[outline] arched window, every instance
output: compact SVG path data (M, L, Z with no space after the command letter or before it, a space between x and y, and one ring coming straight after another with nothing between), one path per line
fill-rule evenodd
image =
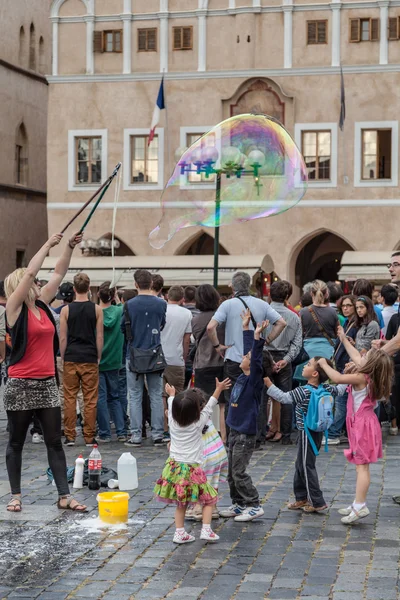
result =
M19 40L19 57L18 61L20 66L26 68L26 40L25 31L23 26L22 25L20 29Z
M44 40L42 36L41 36L39 40L39 72L44 75L46 71L45 56Z
M17 184L23 185L27 185L28 181L28 142L26 130L23 122L18 129L16 138L15 155L15 180Z
M36 70L36 39L35 28L33 24L33 22L30 27L30 34L29 55L29 69L34 70Z

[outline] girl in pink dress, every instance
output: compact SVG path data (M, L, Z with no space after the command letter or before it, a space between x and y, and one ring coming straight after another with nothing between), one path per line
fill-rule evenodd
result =
M348 373L340 374L329 366L324 358L318 362L334 384L349 384L346 423L350 448L344 451L347 460L356 465L356 493L354 503L348 507L340 509L339 514L344 515L341 521L345 524L350 524L369 515L369 511L366 505L366 498L370 483L370 475L369 464L375 462L382 457L382 436L380 424L374 411L379 400L389 399L393 376L393 361L384 351L372 349L364 356L360 354L346 337L343 328L339 326L337 334L354 364Z

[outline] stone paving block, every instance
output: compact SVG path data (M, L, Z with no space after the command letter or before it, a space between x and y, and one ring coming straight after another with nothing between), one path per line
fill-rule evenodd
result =
M73 592L72 594L74 598L82 598L86 599L91 598L97 598L111 587L111 583L109 582L98 581L100 582L90 583L83 586L78 590Z
M279 588L275 589L273 588L269 591L268 598L275 600L295 600L297 597L298 593L296 590Z

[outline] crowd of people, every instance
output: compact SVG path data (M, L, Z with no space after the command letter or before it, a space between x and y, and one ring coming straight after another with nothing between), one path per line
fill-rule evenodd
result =
M326 429L327 445L350 444L344 456L357 467L355 503L341 511L345 525L369 515L366 500L369 483L369 464L382 456L381 422L390 421L389 433L397 436L400 413L399 303L400 255L394 254L388 267L392 281L377 291L369 280L357 279L350 294L344 294L338 283L315 280L304 286L299 306L291 306L292 284L282 279L271 284L268 301L251 295L249 274L241 271L232 276L230 298L222 298L212 285L186 286L173 285L165 295L163 278L141 268L135 272L132 289L119 290L106 281L98 289L96 303L92 300L90 278L79 272L71 283L63 283L73 251L81 239L77 234L69 240L49 281L40 283L36 277L49 250L63 241L57 233L38 251L26 269L17 269L0 284L0 359L9 434L6 461L11 488L10 511L21 512L21 476L22 452L29 427L35 444L44 441L59 497L58 508L83 512L87 509L69 494L63 445L75 446L80 425L86 446L111 443L114 428L117 442L136 448L150 435L155 446L169 444L169 457L154 492L158 499L177 505L175 543L194 541L184 528L184 518L203 519L202 539L214 541L219 538L211 528L211 519L220 516L246 522L264 515L259 496L247 470L253 452L267 444L291 445L297 440L298 452L294 481L295 500L288 508L312 513L327 509L316 471L316 457L323 440L323 430L309 427L311 407L325 397L334 398L334 410ZM220 511L216 508L219 481L227 477L233 506Z

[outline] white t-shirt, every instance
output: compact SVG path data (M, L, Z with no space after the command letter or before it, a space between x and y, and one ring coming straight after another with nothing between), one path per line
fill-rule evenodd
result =
M398 309L394 306L385 306L382 310L382 315L384 322L384 327L382 328L382 332L386 337L387 328L390 320L392 316L398 313Z
M188 310L176 304L167 304L166 323L164 328L161 332L161 343L167 364L170 366L184 366L183 349L183 336L192 332L191 322L192 318L192 313Z
M360 390L356 390L352 387L353 401L353 407L354 415L359 409L363 401L366 397L368 391L366 386L365 388L364 388Z
M208 402L201 412L199 420L186 427L179 426L177 422L173 420L172 413L172 405L175 397L168 397L168 410L169 428L171 441L170 452L170 457L178 462L202 464L203 460L203 454L202 431L208 420L211 416L213 412L213 408L217 405L217 399L211 396Z

